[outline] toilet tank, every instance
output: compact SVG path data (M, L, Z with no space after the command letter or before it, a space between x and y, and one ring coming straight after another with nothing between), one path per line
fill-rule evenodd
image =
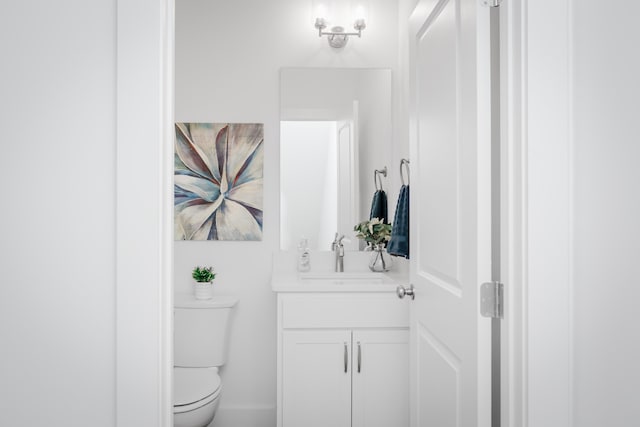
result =
M176 295L174 302L174 366L183 367L213 367L223 365L226 361L229 336L229 323L231 311L237 302L237 298L228 296L217 296L208 300L197 300L191 295Z

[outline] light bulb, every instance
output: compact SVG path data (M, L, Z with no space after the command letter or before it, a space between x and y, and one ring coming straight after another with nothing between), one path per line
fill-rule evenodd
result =
M369 10L367 6L366 0L356 0L351 3L351 12L352 22L354 22L354 26L356 29L365 27L368 20L368 12Z
M321 25L326 27L331 19L329 15L330 15L328 6L325 2L319 1L314 1L312 7L313 19L315 27L317 28Z
M320 18L324 18L326 19L328 11L326 5L322 3L320 3L316 6L315 11L315 16Z

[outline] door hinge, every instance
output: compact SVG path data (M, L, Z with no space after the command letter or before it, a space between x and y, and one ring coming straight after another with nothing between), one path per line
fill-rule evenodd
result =
M501 3L502 0L482 0L482 4L485 6L490 7L499 7Z
M502 319L504 312L504 285L499 282L488 282L481 285L480 294L480 312L483 317L495 318Z

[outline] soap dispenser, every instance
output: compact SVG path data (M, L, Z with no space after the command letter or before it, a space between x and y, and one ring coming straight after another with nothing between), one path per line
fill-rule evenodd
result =
M310 251L308 245L308 240L304 237L299 240L298 248L297 270L300 272L306 272L310 271Z

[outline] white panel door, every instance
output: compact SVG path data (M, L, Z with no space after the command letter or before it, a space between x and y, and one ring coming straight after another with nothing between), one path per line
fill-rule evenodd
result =
M351 427L351 330L299 330L299 331L283 331L283 394L282 399L283 427Z
M353 332L353 359L352 366L353 388L352 427L409 427L408 377L409 373L407 364L409 349L409 330L362 330Z
M411 427L458 427L489 426L491 421L490 404L490 320L479 317L479 286L484 281L490 281L490 149L489 8L482 6L480 0L423 0L418 3L410 22L412 116L411 143L411 169L411 281L415 288L415 299L411 304Z

